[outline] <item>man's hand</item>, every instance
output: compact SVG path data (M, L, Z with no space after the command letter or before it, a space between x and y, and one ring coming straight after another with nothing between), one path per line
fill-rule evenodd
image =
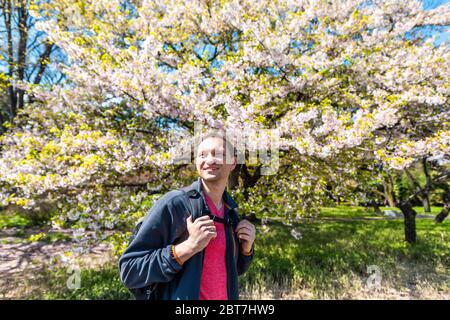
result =
M216 229L214 222L209 216L202 216L196 219L193 223L190 215L186 221L189 235L187 240L181 243L174 246L174 251L179 262L182 264L189 259L194 255L202 250L209 244L210 240L217 236Z
M217 236L216 228L212 219L208 216L202 216L196 219L195 222L192 222L192 218L190 215L187 219L187 227L189 235L187 240L191 245L195 254L201 251L209 244L210 240Z
M243 219L245 220L240 221L235 230L237 233L237 235L241 244L241 251L244 253L249 253L251 252L253 243L255 239L256 229L255 231L255 226L247 220Z

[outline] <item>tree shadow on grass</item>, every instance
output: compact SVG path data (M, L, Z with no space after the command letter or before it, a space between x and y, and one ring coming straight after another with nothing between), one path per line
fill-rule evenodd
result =
M401 282L410 282L411 272L404 272L407 268L425 270L422 275L418 271L414 273L415 280L436 281L436 269L443 265L450 265L449 235L445 227L435 229L431 221L417 223L418 236L418 242L412 245L404 242L403 221L363 221L327 222L319 221L309 222L287 226L280 222L273 221L268 224L270 230L265 233L260 232L259 226L256 242L256 248L262 248L255 251L255 259L249 273L244 279L245 283L259 282L276 283L280 282L289 283L289 279L297 279L313 285L320 290L327 290L334 284L334 279L342 275L355 274L363 278L369 277L368 266L376 265L388 276L395 278ZM296 239L290 234L293 227L302 234L301 239Z

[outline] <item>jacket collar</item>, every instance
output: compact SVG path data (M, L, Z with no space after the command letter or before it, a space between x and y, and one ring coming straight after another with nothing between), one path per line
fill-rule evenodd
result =
M223 195L224 205L229 209L234 209L238 207L237 203L234 200L227 191L227 188L225 188ZM195 182L193 182L192 186L203 198L203 191L202 187L201 178L198 178Z

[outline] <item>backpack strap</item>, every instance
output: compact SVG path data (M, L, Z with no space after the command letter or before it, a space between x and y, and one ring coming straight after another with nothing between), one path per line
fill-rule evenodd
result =
M187 196L189 200L191 208L191 212L193 220L193 221L198 217L202 215L202 202L201 195L194 189L190 186L179 189L184 192ZM131 237L129 241L129 243L131 243L137 235L144 221L147 216L144 216L139 219L136 224Z
M229 226L234 226L238 224L238 219L236 209L230 209L228 216L224 218L222 218L212 215L204 199L198 191L192 188L192 186L188 186L180 189L182 191L186 193L190 202L191 206L193 221L197 218L204 215L208 215L213 221Z
M232 226L236 226L239 222L239 215L236 208L230 209L227 217L223 218L218 217L211 214L208 207L200 193L191 186L187 186L180 189L182 191L186 194L190 203L192 219L194 222L196 218L205 215L209 215L212 220L222 224ZM135 238L138 232L141 227L145 217L143 217L138 220L130 240L129 243Z
M237 226L240 220L239 217L239 213L237 208L231 208L229 211L229 212L228 216L230 220L230 224L233 226ZM245 220L245 215L244 218Z
M190 203L192 219L192 221L195 221L195 219L203 215L203 211L204 207L203 204L203 200L200 194L197 190L193 189L192 186L187 186L189 187L184 187L179 190L183 191L185 193Z

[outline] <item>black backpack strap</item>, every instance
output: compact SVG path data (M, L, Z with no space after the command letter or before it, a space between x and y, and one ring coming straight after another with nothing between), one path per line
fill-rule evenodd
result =
M235 226L237 226L240 220L239 217L238 209L236 208L230 208L228 216L230 225Z
M221 223L228 226L236 226L237 224L236 220L231 217L227 217L223 218L218 217L211 214L209 215L212 220L216 222Z
M186 193L190 203L192 218L193 221L198 217L202 215L203 210L202 205L202 198L200 194L194 189L190 186L189 187L185 187L181 189L179 189L185 193ZM131 237L129 241L129 244L133 241L140 229L144 221L147 216L143 216L145 217L140 218L136 224Z
M209 215L212 220L225 225L230 226L236 226L239 221L237 209L233 208L229 210L229 214L224 218L222 218L212 215L204 199L198 191L192 188L192 186L188 186L180 189L182 191L186 193L190 201L191 205L193 221L197 218L203 215Z
M193 189L191 185L187 187L181 188L180 190L185 193L189 201L191 209L192 221L195 221L195 219L203 215L203 200L200 194L197 190Z

